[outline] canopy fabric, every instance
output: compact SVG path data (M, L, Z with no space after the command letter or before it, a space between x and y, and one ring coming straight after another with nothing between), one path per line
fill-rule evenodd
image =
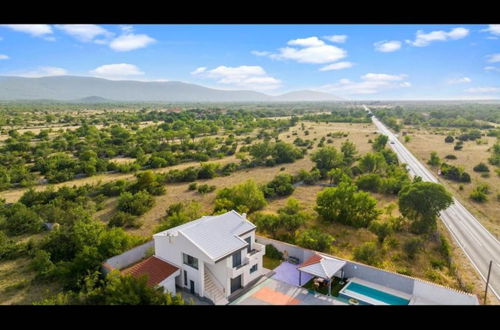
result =
M309 274L329 280L340 270L345 266L346 262L344 261L315 254L298 267L297 266L298 270Z

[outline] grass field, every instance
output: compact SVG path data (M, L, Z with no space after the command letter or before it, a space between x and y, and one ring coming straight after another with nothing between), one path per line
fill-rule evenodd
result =
M411 134L411 141L404 145L434 173L437 178L437 168L433 168L427 164L431 151L436 151L439 157L447 163L457 166L462 166L466 172L470 174L472 182L463 184L463 190L459 190L460 183L445 179L440 176L439 181L458 199L462 202L467 209L476 216L481 223L493 234L498 238L500 238L500 204L496 197L500 192L500 178L494 171L495 167L488 163L488 159L492 154L487 150L492 147L496 140L494 137L481 137L488 143L479 145L474 141L466 141L462 150L458 151L453 150L454 143L445 143L444 140L447 130L442 130L441 134L434 134L427 130L417 130L413 128ZM471 200L469 196L473 189L480 183L487 183L490 187L489 201L482 203L478 203ZM482 178L479 172L473 172L473 167L482 162L487 164L490 169L490 177L486 178ZM456 160L443 159L447 154L452 154L456 156ZM400 137L400 141L404 141L404 137Z

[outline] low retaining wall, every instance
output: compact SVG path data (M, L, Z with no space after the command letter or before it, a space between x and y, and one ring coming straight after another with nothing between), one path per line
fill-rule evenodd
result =
M120 270L139 261L147 256L148 249L154 248L154 239L144 244L138 246L119 255L110 258L104 261L103 266L103 272L107 273L114 269Z
M436 304L459 305L479 305L478 298L474 295L451 288L432 283L427 281L396 273L379 269L371 266L336 257L325 253L318 252L287 243L256 235L256 241L264 245L271 244L282 253L288 252L289 256L297 257L301 263L316 253L345 261L347 262L343 269L345 277L355 277L377 284L423 298L429 301L435 302Z

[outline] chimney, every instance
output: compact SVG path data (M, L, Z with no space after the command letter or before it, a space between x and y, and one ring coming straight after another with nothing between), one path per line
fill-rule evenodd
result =
M242 213L243 220L244 218L246 221L246 216L247 214L246 213Z

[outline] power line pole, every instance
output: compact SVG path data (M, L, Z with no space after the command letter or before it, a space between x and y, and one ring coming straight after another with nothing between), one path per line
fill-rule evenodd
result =
M487 292L488 290L490 276L492 265L492 260L490 260L488 274L486 284L486 286L484 298L484 304L486 305Z

